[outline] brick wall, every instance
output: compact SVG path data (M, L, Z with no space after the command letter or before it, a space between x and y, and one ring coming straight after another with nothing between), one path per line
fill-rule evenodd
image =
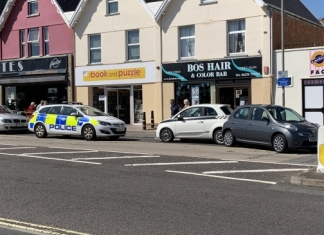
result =
M324 46L324 27L317 26L308 22L290 15L286 14L284 18L285 24L285 49L298 48L305 47ZM281 12L274 10L273 13L273 46L275 50L281 49Z

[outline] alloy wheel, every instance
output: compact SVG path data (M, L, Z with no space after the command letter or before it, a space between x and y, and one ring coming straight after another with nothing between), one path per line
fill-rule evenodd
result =
M161 135L161 140L165 142L169 142L173 140L173 134L171 130L169 129L163 129L161 132L160 137Z
M214 139L217 144L224 144L224 139L222 133L222 132L223 131L220 130L216 131L214 135Z
M284 150L285 146L285 141L282 137L281 135L277 135L274 139L273 142L273 146L275 150L275 151L280 152L282 152Z
M227 146L232 146L234 141L234 138L232 133L230 132L226 132L223 138L224 144Z

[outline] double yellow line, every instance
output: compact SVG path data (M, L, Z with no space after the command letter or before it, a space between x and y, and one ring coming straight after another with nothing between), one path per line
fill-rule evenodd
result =
M12 228L40 233L54 235L90 235L92 234L78 232L76 231L69 230L58 228L47 226L30 223L14 220L2 218L0 218L0 226Z

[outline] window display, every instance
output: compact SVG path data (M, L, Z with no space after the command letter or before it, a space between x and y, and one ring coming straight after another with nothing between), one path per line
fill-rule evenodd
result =
M176 89L175 93L176 97L176 102L179 106L179 107L183 108L183 102L186 98L187 99L192 103L189 105L194 105L198 104L209 103L211 102L210 91L210 83L208 82L204 82L202 83L197 84L177 83L176 85Z

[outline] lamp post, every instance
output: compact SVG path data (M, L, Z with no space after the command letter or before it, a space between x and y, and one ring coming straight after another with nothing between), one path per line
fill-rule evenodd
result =
M285 71L285 57L284 52L285 54L284 41L284 0L281 0L281 39L282 55L282 71ZM282 105L285 106L285 86L282 86Z

